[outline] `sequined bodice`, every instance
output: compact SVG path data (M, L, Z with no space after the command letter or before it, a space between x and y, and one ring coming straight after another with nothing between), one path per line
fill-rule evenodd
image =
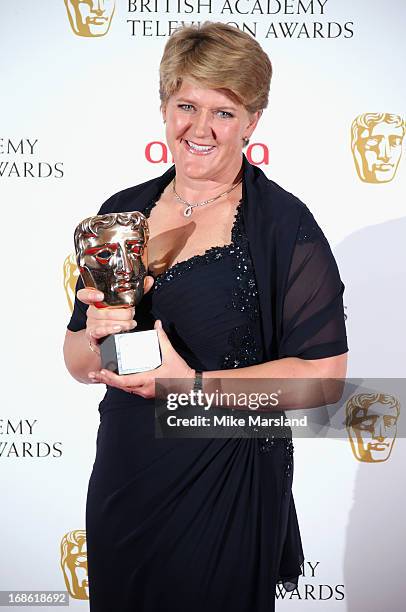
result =
M198 255L175 264L166 271L156 277L151 298L151 309L154 319L160 318L174 347L192 367L207 370L225 369L243 367L261 362L263 357L261 342L258 297L253 267L249 252L248 242L244 229L241 200L237 208L231 235L231 243L223 246L215 246ZM151 203L144 213L148 217L155 203Z

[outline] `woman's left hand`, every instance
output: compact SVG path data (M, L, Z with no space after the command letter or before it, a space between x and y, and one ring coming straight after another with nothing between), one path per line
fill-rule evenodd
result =
M141 373L125 375L118 375L108 370L104 369L93 372L89 372L88 376L94 383L102 383L140 396L146 398L151 398L155 397L155 379L167 379L171 378L180 379L189 379L194 380L195 374L195 370L189 367L183 358L176 352L162 327L161 321L157 320L153 328L157 330L162 356L162 365L156 369Z

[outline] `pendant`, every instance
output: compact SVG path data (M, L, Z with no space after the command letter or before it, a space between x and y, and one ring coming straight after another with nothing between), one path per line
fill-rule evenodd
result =
M189 205L184 211L184 213L183 213L185 217L187 217L191 216L193 210L192 206Z

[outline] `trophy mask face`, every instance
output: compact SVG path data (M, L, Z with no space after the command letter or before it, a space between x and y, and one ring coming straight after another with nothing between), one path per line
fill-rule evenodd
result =
M62 544L62 556L61 563L65 581L70 595L75 599L86 600L89 598L88 578L87 557L86 538L83 530L77 530L64 537Z
M115 0L65 0L65 4L67 9L69 20L72 28L75 33L80 36L91 37L103 36L108 32L115 9Z
M394 124L382 121L367 128L360 127L354 155L355 160L360 178L366 182L375 183L381 183L390 182L394 177L401 157L402 151L403 130L401 126L396 127Z
M97 306L129 307L134 306L141 300L143 293L143 282L147 272L147 261L146 246L148 239L148 226L145 218L140 212L101 215L84 220L77 228L75 234L75 240L79 270L85 286L94 288L103 292L105 300Z
M397 431L398 409L396 404L392 405L384 404L378 401L364 407L354 407L351 412L348 429L350 440L354 455L359 461L366 462L382 462L388 459L392 450Z

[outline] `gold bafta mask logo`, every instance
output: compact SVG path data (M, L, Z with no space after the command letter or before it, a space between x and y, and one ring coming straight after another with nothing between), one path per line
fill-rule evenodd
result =
M391 395L375 393L361 393L350 398L346 404L346 426L354 457L361 462L375 463L387 461L391 453L397 433L397 423L400 412L400 405L398 399Z
M79 276L79 271L76 262L76 257L74 253L69 254L64 261L63 267L64 281L64 288L69 307L71 312L73 311L75 298L75 293L76 283Z
M74 530L64 535L61 541L61 558L60 560L66 586L71 597L75 599L85 600L89 599L87 561L86 534L85 530Z
M109 30L115 9L115 0L64 0L67 11L70 24L75 34L85 37L98 37L106 35Z
M384 113L364 113L354 119L351 129L351 148L358 176L362 181L370 183L383 183L390 182L395 176L400 160L402 152L402 144L406 128L406 123L399 115Z

